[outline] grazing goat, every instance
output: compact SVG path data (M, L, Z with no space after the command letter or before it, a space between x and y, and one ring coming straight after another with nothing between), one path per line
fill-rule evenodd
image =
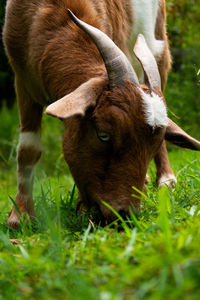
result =
M40 136L43 107L51 103L46 109L46 113L63 120L65 127L63 146L64 155L79 190L80 202L89 207L97 203L107 221L113 220L114 214L102 204L102 199L123 215L127 213L132 204L136 209L140 209L140 200L131 196L133 186L142 191L150 159L156 158L158 184L162 185L165 180L172 182L176 180L169 165L164 139L180 146L200 151L200 142L190 137L168 118L165 101L162 92L164 88L171 62L165 25L165 0L159 0L58 0L8 0L3 35L6 52L15 74L15 84L20 116L20 138L18 148L18 192L15 200L21 214L28 213L31 218L35 215L32 195L34 167L41 155L42 149ZM16 228L19 223L19 214L14 206L7 222L10 227ZM128 50L128 46L135 44L134 52L136 56L130 64L131 56ZM138 78L145 81L140 85Z

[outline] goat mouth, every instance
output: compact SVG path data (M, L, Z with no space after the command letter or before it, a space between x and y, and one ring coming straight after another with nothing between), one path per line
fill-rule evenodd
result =
M132 226L130 223L130 215L128 211L124 209L120 209L117 213L116 216L114 213L110 212L110 214L103 214L103 213L99 205L96 203L89 207L86 207L84 202L83 201L79 201L77 205L76 211L81 214L85 214L89 221L98 226L104 227L109 226L109 228L113 228L118 230L119 232L124 231L124 222L125 222L127 226ZM121 216L121 221L117 215L117 214Z
M116 215L110 211L109 215L103 213L99 205L96 203L91 206L87 207L83 201L79 201L76 208L76 212L81 214L85 214L89 220L91 220L95 225L99 225L103 227L107 226L116 227L116 224L119 230L123 229L122 226L122 221L118 218L117 214L119 214L121 218L125 221L129 221L128 220L130 216L128 212L126 210L122 209L119 210Z
M91 220L94 224L99 225L103 227L107 225L106 223L106 219L103 214L98 204L96 203L95 203L91 205L80 200L77 205L76 209L76 213L85 214L89 220Z
M117 200L118 204L108 200L107 198L102 200L103 197L98 194L94 193L89 193L86 184L84 187L84 193L80 193L80 201L78 202L76 210L78 213L85 214L94 224L99 225L103 227L112 223L116 225L116 224L119 225L123 222L119 219L123 220L128 223L130 217L129 208L130 210L132 206L131 202L132 203L131 199L129 199L129 205L125 208L124 205L120 207L120 203L118 202L123 202L123 200Z

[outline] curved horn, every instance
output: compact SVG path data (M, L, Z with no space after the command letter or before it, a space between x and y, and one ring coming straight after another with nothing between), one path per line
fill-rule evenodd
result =
M136 74L131 64L125 55L115 44L107 35L98 29L80 20L68 9L68 13L73 22L85 32L90 36L96 45L104 61L108 75L110 88L112 89L117 86L123 85L125 80L129 80L139 86L139 82Z
M134 49L134 53L141 64L143 68L145 76L145 80L149 86L153 89L154 88L159 88L161 91L161 81L160 74L158 68L157 62L149 48L143 35L139 33Z

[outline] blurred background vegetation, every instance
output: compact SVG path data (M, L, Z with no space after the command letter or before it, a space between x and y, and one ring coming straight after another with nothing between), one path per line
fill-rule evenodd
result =
M13 85L13 75L10 67L9 66L7 59L5 55L2 40L2 34L0 34L0 107L1 109L2 105L4 101L8 107L11 107L14 102L15 98L15 95ZM4 21L5 8L6 4L6 0L0 0L0 28L2 28Z
M195 135L198 139L200 136L200 74L198 73L200 68L200 0L167 0L168 20L167 18L169 40L173 62L172 71L170 74L166 90L166 98L170 112L172 112L168 114L188 132Z
M192 134L197 138L200 138L200 77L200 73L198 76L198 71L200 68L200 0L167 0L168 21L167 22L170 45L173 61L172 71L169 76L167 87L165 92L169 111L169 116L173 119L187 131ZM4 155L8 159L8 153L13 153L14 145L11 141L12 149L7 140L17 140L16 129L18 132L18 119L15 101L15 97L13 85L13 75L6 58L3 47L1 37L0 42L0 117L1 121L0 126L0 139L3 143L0 142L0 156ZM0 26L3 27L6 0L0 0ZM12 113L7 113L8 109L12 109ZM11 122L15 126L10 126ZM56 136L52 136L53 141ZM55 122L50 120L46 122Z

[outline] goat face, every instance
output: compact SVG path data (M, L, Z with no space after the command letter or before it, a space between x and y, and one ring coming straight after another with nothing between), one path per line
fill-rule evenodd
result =
M141 204L137 197L133 198L133 186L139 190L143 190L148 164L159 148L164 138L176 144L196 150L200 150L200 143L187 135L175 124L167 118L165 103L161 90L161 82L157 64L145 41L143 36L139 35L134 51L144 69L146 85L140 86L136 75L129 61L119 48L103 33L97 29L77 19L71 12L70 17L81 28L88 33L95 43L104 61L107 73L104 77L98 77L92 78L83 84L70 94L52 104L47 108L46 113L55 116L64 120L66 129L63 146L65 158L70 167L71 171L79 190L81 201L90 206L97 203L106 219L111 222L115 216L102 202L106 202L122 215L127 214L132 204L137 210Z
M147 168L150 161L158 149L164 137L165 131L165 126L153 128L147 122L146 117L145 106L141 105L143 101L140 90L131 82L127 81L123 87L117 87L111 91L104 91L99 99L97 104L94 108L87 111L84 117L77 116L65 122L66 131L63 145L64 149L64 155L80 192L81 200L85 203L90 206L96 202L107 220L111 221L114 216L105 206L102 202L102 200L111 205L116 211L128 213L131 203L137 209L139 209L140 201L132 196L134 192L132 188L134 185L139 191L143 189Z

